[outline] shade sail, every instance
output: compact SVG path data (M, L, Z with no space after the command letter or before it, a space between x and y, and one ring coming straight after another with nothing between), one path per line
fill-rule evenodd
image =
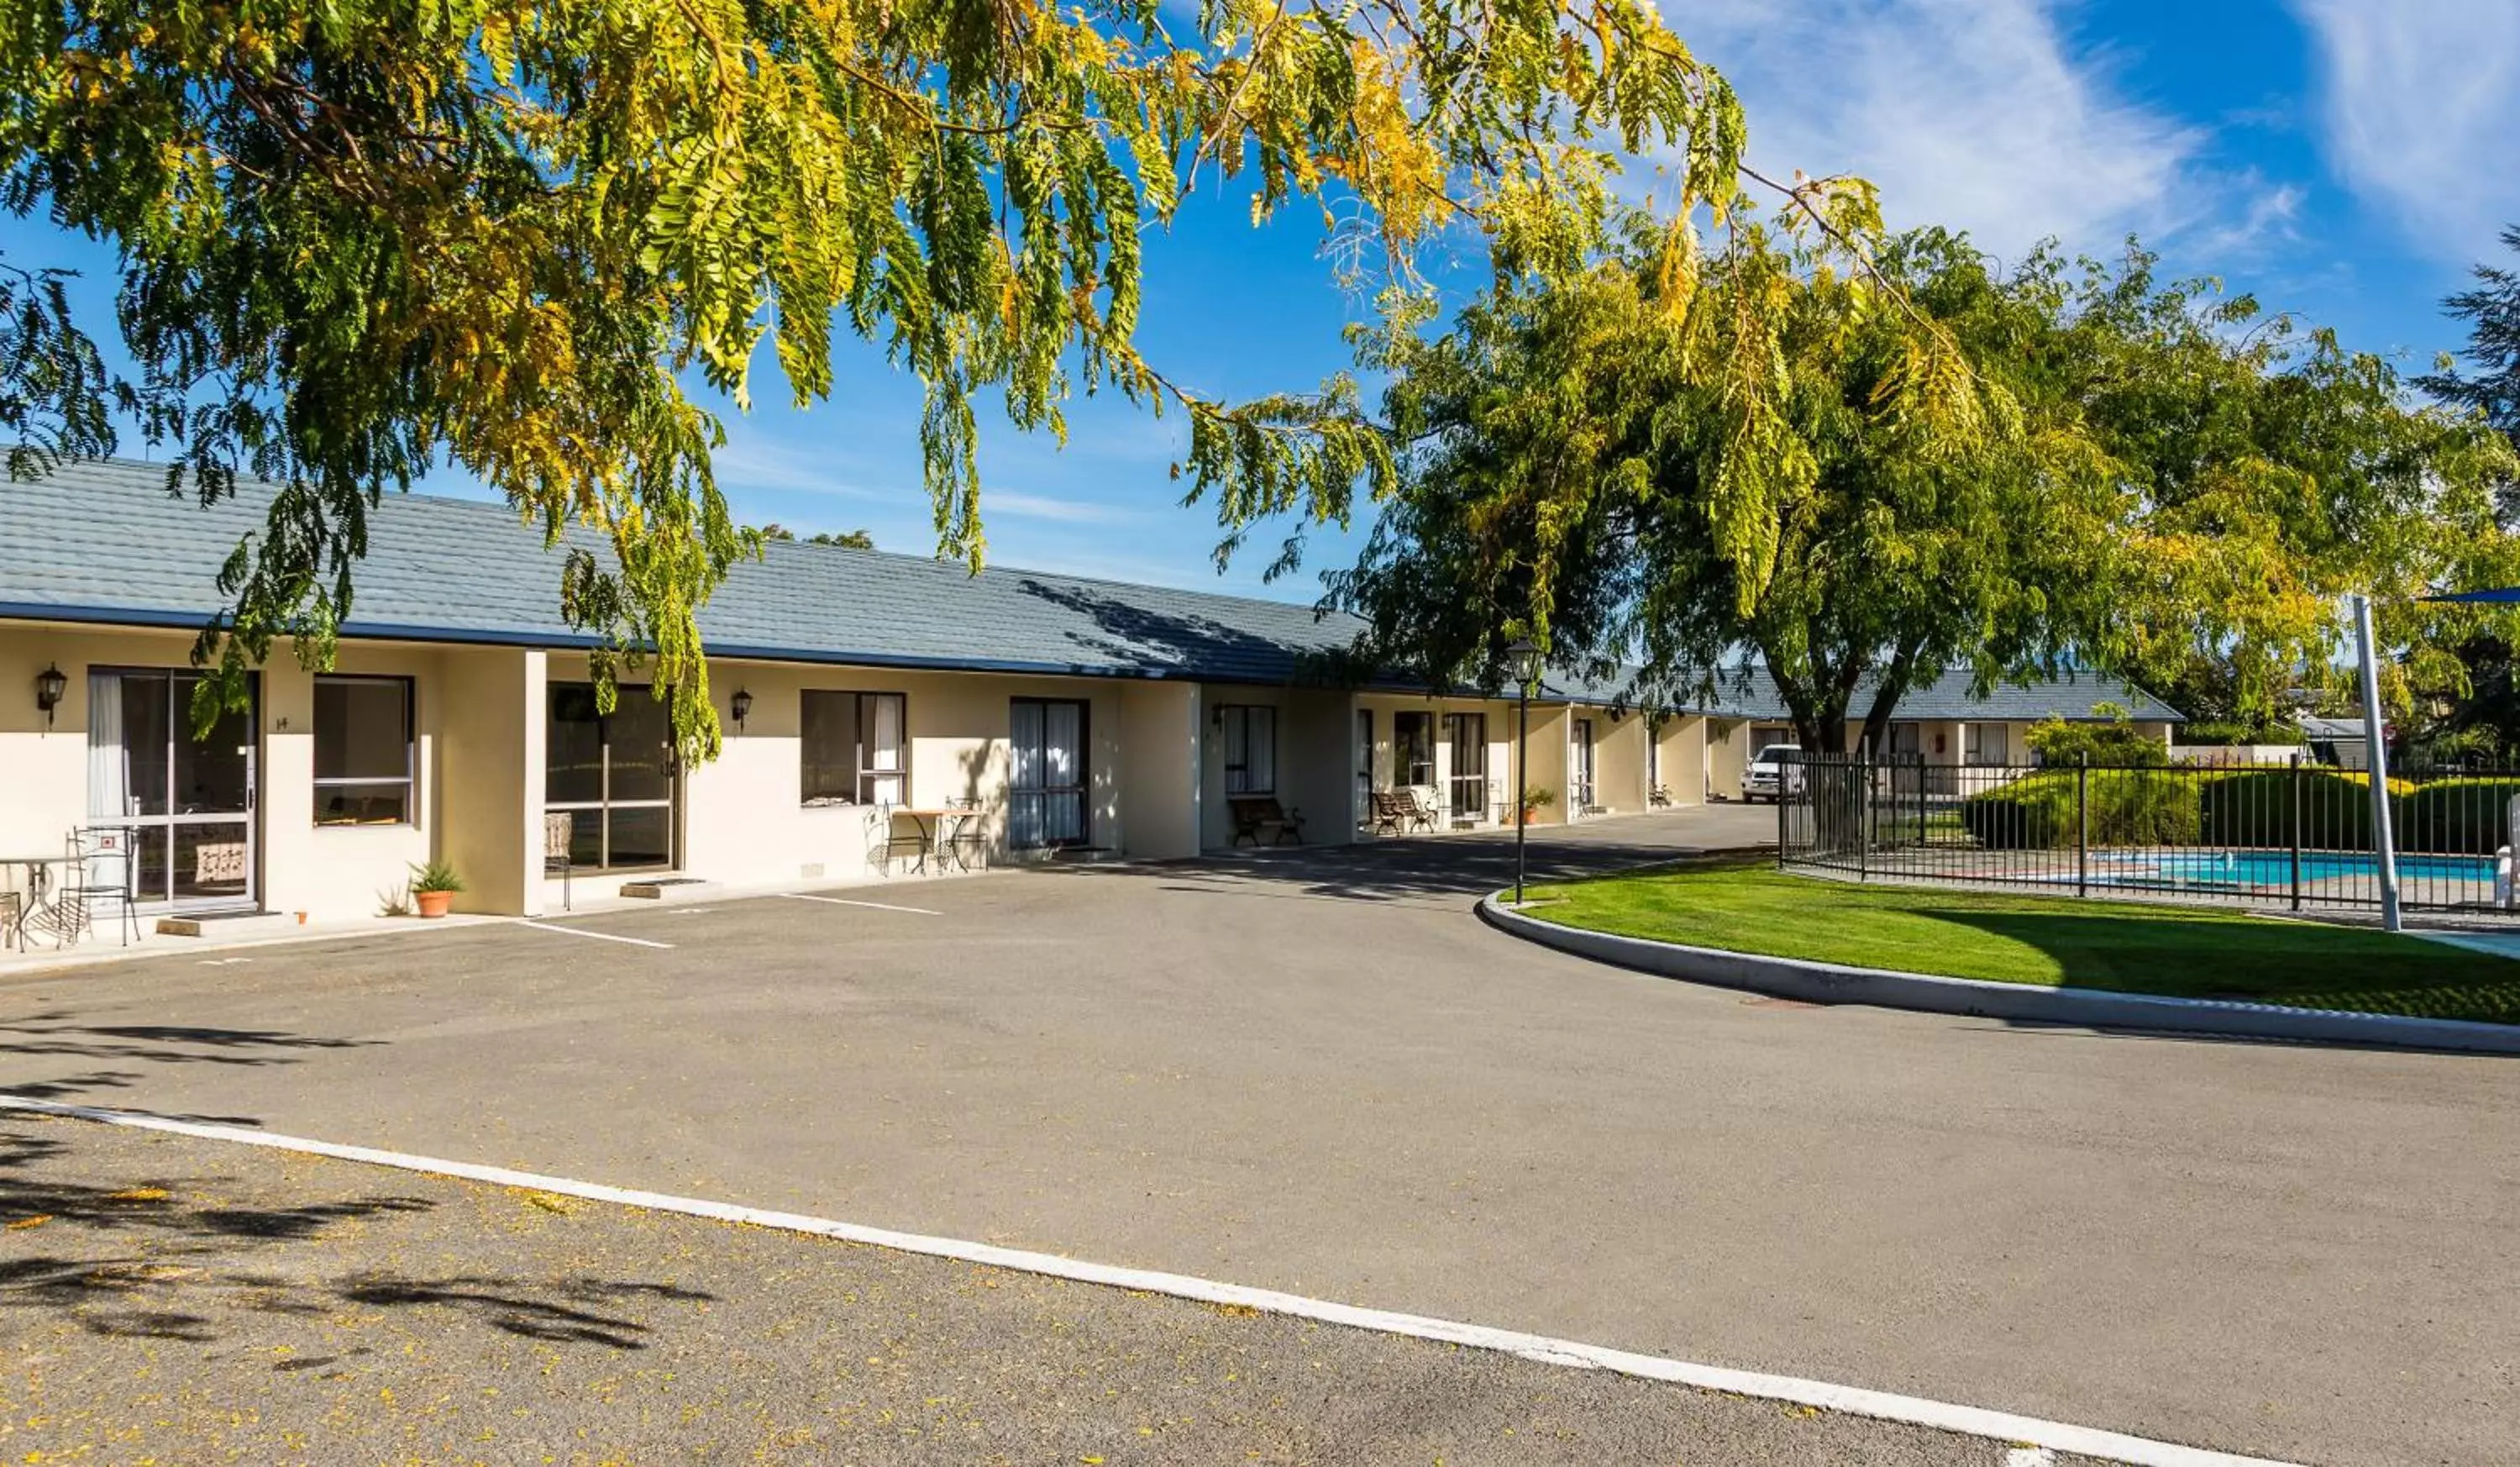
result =
M2421 598L2428 601L2470 603L2520 603L2520 587L2503 587L2439 595Z

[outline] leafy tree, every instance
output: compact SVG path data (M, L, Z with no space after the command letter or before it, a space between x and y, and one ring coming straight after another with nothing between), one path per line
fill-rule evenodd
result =
M2109 500L2095 458L2079 436L2024 422L2023 396L2048 390L2031 368L2056 287L2046 266L2001 280L1957 237L1931 232L1893 240L1877 259L1893 298L1827 268L1778 269L1771 252L1756 249L1711 260L1703 293L1723 305L1691 321L1778 304L1778 413L1754 450L1787 469L1789 486L1772 495L1746 494L1732 474L1743 453L1722 385L1693 379L1692 358L1759 347L1716 326L1672 329L1662 298L1669 287L1648 240L1571 286L1506 289L1465 311L1448 335L1392 351L1387 410L1406 451L1407 487L1380 520L1359 568L1330 578L1330 597L1372 622L1378 655L1443 681L1478 681L1492 665L1495 629L1519 623L1542 629L1557 665L1611 677L1641 655L1640 697L1680 699L1710 691L1718 665L1745 645L1767 661L1806 749L1843 748L1850 709L1877 743L1906 689L1958 665L1992 677L2059 656L2071 601L2100 595ZM1918 327L1910 313L1979 360L1974 374L1944 390L1942 413L1912 411Z
M1379 655L1447 681L1490 677L1499 627L1543 626L1555 662L1662 701L1710 692L1721 665L1747 648L1766 662L1807 749L1882 742L1900 699L1920 681L1961 667L1983 685L2076 662L2163 681L2210 663L2239 708L2270 716L2285 688L2335 647L2337 592L2375 589L2401 630L2432 615L2414 599L2463 562L2511 553L2492 523L2489 490L2510 454L2471 423L2409 405L2390 365L2199 286L2161 287L2140 251L2113 269L2042 252L2001 276L1958 238L1930 230L1891 241L1878 257L1887 297L1822 266L1779 273L1770 252L1713 259L1694 290L1717 300L1778 302L1776 425L1760 450L1788 468L1786 492L1745 502L1726 477L1738 431L1724 384L1691 379L1690 361L1733 344L1663 324L1652 252L1634 249L1575 282L1508 286L1476 303L1444 336L1389 350L1386 405L1408 479L1354 571L1329 577L1328 599L1371 619ZM1912 408L1916 375L1944 368L1915 354L1914 312L1972 365L1934 416Z
M862 529L843 532L817 532L805 538L807 543L870 550L875 548L872 536ZM794 542L797 538L794 532L774 523L760 527L758 533L765 542Z
M979 564L985 549L974 446L980 408L994 401L1016 428L1061 432L1065 396L1103 389L1191 420L1181 473L1233 530L1274 514L1343 520L1357 491L1388 486L1391 459L1343 378L1314 392L1227 405L1185 389L1137 352L1142 243L1201 188L1239 190L1256 221L1298 202L1319 206L1340 271L1405 323L1424 310L1419 250L1470 244L1503 281L1566 279L1586 268L1612 208L1619 158L1664 148L1677 160L1666 255L1678 302L1696 259L1694 212L1739 217L1743 139L1736 99L1639 0L1378 0L1299 6L1206 0L1192 15L1134 0L1065 9L990 0L249 0L207 8L148 0L0 0L0 198L118 250L122 332L144 432L177 443L168 487L214 500L249 474L283 485L262 532L239 547L220 578L232 609L196 647L228 697L280 636L321 664L348 611L370 506L441 458L466 468L551 538L576 521L609 537L610 561L572 552L561 578L562 610L612 640L596 670L608 703L616 656L647 655L687 756L706 757L718 743L695 616L715 583L758 539L736 525L710 474L720 425L681 390L686 370L745 404L764 337L797 403L828 393L835 330L877 346L925 386L920 433L942 553ZM1784 187L1801 228L1851 241L1875 222L1868 188L1801 178ZM1732 381L1745 451L1772 431L1753 315L1739 355L1701 364ZM1731 472L1739 486L1767 473L1753 453Z
M2161 740L2138 729L2132 720L2131 711L2115 703L2104 702L2093 706L2092 712L2099 721L2068 722L2052 714L2028 729L2025 742L2044 763L2062 765L2085 763L2105 767L2147 767L2167 765L2170 755Z
M2434 373L2418 378L2416 386L2449 403L2476 411L2520 447L2520 270L2479 263L2473 271L2477 287L2452 296L2444 302L2451 315L2470 323L2470 343L2459 354L2473 365L2473 375L2460 373L2452 359L2445 358ZM2500 242L2516 253L2520 253L2520 223L2504 228Z

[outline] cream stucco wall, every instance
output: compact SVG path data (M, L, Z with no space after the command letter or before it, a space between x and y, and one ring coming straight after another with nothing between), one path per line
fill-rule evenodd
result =
M1353 704L1345 691L1213 683L1200 686L1201 717L1207 721L1200 745L1199 816L1204 848L1226 848L1233 841L1233 819L1226 788L1225 744L1213 725L1219 710L1237 705L1277 709L1276 788L1270 792L1282 806L1301 817L1303 840L1315 844L1340 844L1353 839Z
M802 797L802 695L807 691L903 694L908 747L908 805L933 808L957 799L977 800L982 807L979 828L991 861L1010 858L1007 828L1012 700L1019 697L1080 701L1087 706L1088 842L1115 851L1132 850L1129 817L1150 807L1121 797L1131 763L1124 745L1123 684L1111 680L900 670L712 660L709 679L727 734L721 757L683 774L678 869L713 880L741 884L860 879L877 874L879 844L872 807L852 804L806 806ZM582 678L582 661L554 656L554 679ZM748 716L740 730L732 719L732 699L739 690L751 695ZM906 817L891 827L908 839L916 833Z
M542 777L545 744L546 654L531 649L449 647L442 652L436 699L423 699L439 704L431 766L439 824L438 851L465 880L468 890L455 900L459 910L538 916L543 910Z
M438 808L442 661L460 652L387 644L342 646L335 665L338 671L413 677L416 750L413 819L391 826L319 827L315 824L313 677L283 649L258 674L254 773L255 888L258 904L271 911L305 913L310 921L372 916L407 884L410 868L436 853L443 813ZM0 854L32 855L59 852L72 827L89 823L87 763L88 673L96 667L187 669L192 637L183 632L13 622L0 627ZM46 666L59 666L68 684L49 730L34 705L34 678Z
M306 913L311 918L375 915L406 889L412 867L431 859L439 818L433 803L439 785L435 756L445 703L441 658L434 649L351 643L340 647L334 665L338 672L412 678L414 731L412 818L400 825L316 825L314 709L315 676L289 658L277 659L262 670L260 834L263 906L270 911Z
M1587 718L1592 724L1595 749L1595 802L1599 816L1637 813L1647 808L1646 747L1649 733L1645 719L1630 711L1613 716L1608 710L1594 708L1570 711L1570 736L1573 718ZM1582 818L1584 813L1569 807L1570 818Z
M1204 794L1200 773L1206 733L1203 689L1193 682L1131 682L1119 686L1121 755L1127 770L1119 791L1121 821L1130 834L1129 854L1141 859L1169 859L1195 855L1200 851Z
M1667 716L1651 732L1658 752L1657 766L1651 773L1668 794L1674 806L1694 806L1706 802L1706 753L1707 719L1697 714Z
M1735 802L1741 799L1741 781L1750 754L1751 725L1739 719L1708 718L1705 724L1705 789L1709 799Z
M1500 699L1435 698L1378 693L1357 695L1353 706L1373 715L1373 788L1388 791L1403 782L1394 764L1396 717L1400 712L1425 713L1433 716L1436 797L1449 805L1456 763L1445 718L1455 712L1480 713L1484 718L1485 778L1492 793L1478 824L1493 825L1497 804L1512 801L1517 702ZM1547 705L1535 705L1531 721L1536 744L1547 712ZM1353 727L1348 742L1356 742Z

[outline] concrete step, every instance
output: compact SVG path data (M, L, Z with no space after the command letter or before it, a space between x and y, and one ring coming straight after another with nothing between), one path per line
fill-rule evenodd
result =
M192 913L162 916L156 919L154 930L159 936L214 939L225 941L281 936L300 930L303 924L295 914L283 912L237 912L233 913Z

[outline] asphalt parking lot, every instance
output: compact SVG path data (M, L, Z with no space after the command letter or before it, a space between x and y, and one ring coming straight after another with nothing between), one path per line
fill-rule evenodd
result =
M0 1296L0 1460L625 1461L732 1460L807 1463L1513 1463L1688 1462L1697 1467L1758 1467L1781 1461L1894 1467L2002 1467L2015 1455L1997 1442L1279 1316L558 1196L70 1122L0 1117L0 1215L19 1224Z
M0 1089L842 1217L1968 1403L2239 1451L2323 1462L2494 1461L2520 1433L2520 1317L2507 1305L2520 1258L2520 1072L2497 1060L2118 1035L1762 1001L1595 967L1492 934L1468 914L1468 894L1510 871L1510 842L1452 840L1169 867L1007 874L260 950L217 967L171 958L0 982ZM1614 822L1540 843L1553 872L1729 840L1735 828L1691 816Z

